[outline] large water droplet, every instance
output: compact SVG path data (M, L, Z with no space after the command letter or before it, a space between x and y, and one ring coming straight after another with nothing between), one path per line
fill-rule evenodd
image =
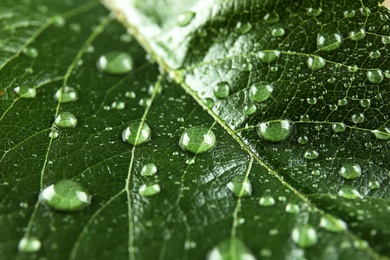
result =
M326 63L325 59L322 59L324 58L317 56L313 56L315 57L310 56L307 61L308 67L312 69L314 71L318 70L324 67Z
M268 99L271 95L273 91L273 85L269 83L263 82L257 82L259 83L254 83L251 87L249 93L250 99L255 102L262 102Z
M331 33L329 32L322 32L317 35L317 46L319 50L327 51L331 51L337 49L341 45L342 41L342 37L340 33L336 32Z
M390 127L385 126L381 126L378 130L374 130L372 131L377 139L384 140L389 140L390 138Z
M344 178L350 180L356 179L357 178L361 176L361 166L356 163L344 163L339 170L339 175Z
M383 81L384 77L382 70L378 69L371 69L373 70L368 70L366 74L367 75L367 79L371 82L377 84Z
M97 61L96 65L99 71L100 71L112 74L118 75L127 73L131 71L133 67L133 59L128 53L124 52L115 51L111 51L99 57Z
M230 88L229 84L226 82L219 82L214 88L214 93L215 97L220 98L227 98L229 96Z
M318 239L317 237L317 233L313 226L309 224L300 224L293 229L292 234L292 240L299 246L303 248L309 247L314 245L316 244Z
M345 124L341 122L342 123L336 123L332 124L332 130L337 133L342 132L344 132L346 130L346 126Z
M209 260L234 260L232 259L239 260L254 260L256 259L249 250L244 243L236 238L232 238L230 239L222 242L212 249L207 255L206 259Z
M343 231L347 229L347 226L345 222L341 220L336 218L329 214L325 214L325 215L321 217L320 223L320 227L321 227L328 231L338 233Z
M285 140L290 134L291 133L293 124L290 120L275 120L271 121L265 122L259 124L256 129L259 136L265 139L266 140L274 142L279 142Z
M177 20L177 24L182 27L186 26L187 25L192 21L196 14L195 12L190 11L186 11L178 16Z
M369 99L363 99L359 101L359 103L362 107L366 108L370 107L371 103L371 100Z
M351 31L349 34L350 39L356 41L360 40L366 37L366 33L365 29L362 28L357 31Z
M275 200L272 196L266 195L264 196L262 196L259 200L259 205L264 206L272 206L276 204Z
M260 51L257 53L257 57L259 58L261 62L268 64L275 61L275 60L279 58L280 54L280 52L276 50L267 50L265 51Z
M276 37L280 37L284 35L285 34L285 30L283 28L279 27L278 28L274 28L271 33L272 35L272 36Z
M149 197L157 194L160 193L161 189L159 184L153 183L155 184L143 184L139 189L139 194L144 197Z
M216 138L212 130L208 128L200 126L197 126L186 129L181 136L179 143L180 147L189 152L196 154L204 153L208 151L215 146L216 142Z
M21 86L19 86L14 88L15 93L17 93L18 94L20 98L35 98L36 96L36 89L25 85Z
M359 191L352 187L347 185L342 187L341 187L339 191L338 190L338 195L341 197L348 199L360 199L364 197L359 193Z
M77 124L77 119L72 113L68 112L64 112L60 114L55 118L54 123L56 125L59 127L64 128L72 128L76 126Z
M355 17L356 13L353 9L350 9L343 12L344 17L349 19Z
M364 114L360 113L356 114L353 114L351 117L351 121L355 124L363 123L365 121L365 117Z
M264 21L269 24L272 24L278 22L280 19L279 15L275 12L270 12L272 13L267 13L264 17Z
M62 103L74 102L74 101L78 100L79 96L77 91L72 87L70 87L66 86L66 87L58 89L54 95L54 99Z
M34 237L24 237L19 241L18 248L19 252L26 253L32 253L37 252L40 250L41 246L41 242L38 238Z
M157 173L157 169L156 165L152 163L147 163L149 164L145 164L142 168L141 171L141 175L144 176L151 176L156 174Z
M56 210L69 212L76 211L80 210L91 204L92 197L84 187L80 184L74 181L70 180L64 179L43 189L40 194L39 199L41 203L51 208Z
M311 149L306 150L304 154L304 158L309 159L307 160L312 160L317 158L319 156L319 152L314 149L310 148Z
M300 212L300 209L298 205L293 203L288 203L285 208L285 210L287 213L296 214Z
M249 180L249 179L242 175L237 175L231 179L227 185L227 188L237 197L243 197L250 196L252 192L252 186L250 181Z
M151 136L151 130L147 123L141 121L137 121L129 124L128 127L126 127L122 133L122 140L132 145L137 146L150 140Z

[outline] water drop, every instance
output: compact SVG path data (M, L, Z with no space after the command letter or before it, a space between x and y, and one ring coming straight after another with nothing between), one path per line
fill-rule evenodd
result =
M259 58L261 62L268 64L275 61L275 60L279 58L280 54L280 52L276 50L267 50L265 51L260 51L257 53L257 57Z
M232 259L241 260L256 260L256 259L249 250L244 243L236 238L231 238L220 243L210 251L207 255L206 259L209 260L228 260Z
M385 126L381 126L378 130L374 130L372 131L377 139L382 140L389 140L390 138L390 127Z
M202 100L202 101L206 107L211 108L209 109L213 108L214 104L214 100L210 98L206 98Z
M146 164L142 167L141 172L140 172L142 176L151 176L156 174L157 173L157 169L156 165L152 163L147 163L149 164Z
M145 107L145 108L150 106L152 101L151 100L150 98L144 97L146 98L141 98L138 103L139 106L144 107Z
M299 136L297 141L298 141L299 144L307 144L309 140L308 136L304 135L300 136Z
M195 162L195 158L188 158L190 159L186 159L185 163L188 165L192 165L195 164L196 160Z
M319 156L319 152L314 149L310 148L311 149L306 150L304 154L304 158L309 159L307 160L312 160L317 158Z
M354 73L358 71L358 66L356 65L352 66L348 66L348 71L352 73Z
M318 239L317 237L317 233L313 226L309 224L300 224L295 227L292 232L292 240L299 246L303 248L309 247L314 245L316 244Z
M68 112L64 112L60 114L55 118L54 123L56 125L59 127L64 128L72 128L76 126L77 124L77 119L72 113Z
M23 49L23 53L27 56L31 58L36 58L39 54L38 50L34 48L30 47L25 48Z
M265 82L257 82L259 83L254 83L251 87L249 91L249 95L251 100L255 102L262 102L268 99L271 95L273 91L273 85L269 83Z
M317 103L317 98L313 97L315 98L307 98L306 100L308 104L313 105Z
M19 252L26 253L31 253L38 252L41 248L41 242L38 238L34 237L24 237L19 241L18 246L18 248Z
M366 33L365 29L362 28L355 32L356 31L351 31L349 34L350 39L356 41L360 40L364 38L365 38L366 34Z
M370 189L379 189L380 187L380 182L378 181L369 181L369 184L368 185Z
M331 33L327 32L322 32L317 35L317 46L319 50L327 51L331 51L337 49L341 45L342 41L342 37L340 33L336 32Z
M55 129L54 129L49 133L49 137L53 139L58 138L59 134L59 132Z
M136 93L133 91L128 91L125 93L125 97L128 98L136 98Z
M36 89L25 85L21 86L19 86L14 88L15 93L17 93L18 94L20 98L35 98L36 96Z
M259 205L264 206L272 206L276 204L275 200L272 196L266 195L267 196L262 196L259 200Z
M360 6L359 11L362 16L369 16L371 12L371 10L369 8L365 7L361 7Z
M121 101L114 101L111 105L111 107L112 109L121 110L125 108L125 103Z
M61 103L67 103L76 101L79 97L78 92L72 87L66 86L63 88L59 88L54 95L54 99L60 102Z
M311 7L307 9L307 14L310 16L315 17L319 16L322 12L323 11L322 8L311 8Z
M137 122L130 123L124 130L122 133L122 140L134 146L137 146L146 142L151 139L151 130L147 123L141 121L137 121Z
M259 124L256 129L259 136L265 139L265 140L275 142L279 142L285 140L290 134L292 129L293 123L289 120L275 120L271 121L265 122Z
M349 9L351 10L347 10L343 12L344 17L349 19L355 17L356 13L353 9Z
M273 24L279 21L280 19L279 15L275 12L270 12L272 13L268 13L263 17L265 18L263 18L265 22L269 24Z
M161 189L160 185L158 184L143 184L139 189L139 194L144 197L149 197L157 194L160 193Z
M231 179L227 185L227 188L237 197L243 197L250 196L252 192L252 186L250 181L249 180L249 179L242 175L237 175Z
M214 88L214 93L215 97L220 98L227 98L229 96L230 88L229 84L226 82L219 82Z
M365 108L366 108L370 107L371 101L370 99L363 99L359 101L360 105Z
M216 138L212 130L208 128L200 126L197 126L186 129L181 136L179 143L180 147L185 150L194 154L204 153L208 151L215 146L216 142Z
M285 34L285 30L283 28L279 27L278 28L274 28L271 33L272 35L272 36L276 37L280 37L284 35Z
M110 51L99 57L97 61L96 65L99 71L105 72L111 74L119 75L127 73L131 71L133 67L133 59L128 53L124 52L114 51Z
M387 78L390 78L390 70L385 70L384 72L384 76Z
M285 208L285 210L287 213L296 214L300 212L300 209L298 205L293 203L288 203Z
M181 27L183 27L187 25L192 21L196 14L195 12L190 11L186 11L178 16L177 20L177 24Z
M243 35L249 32L252 28L252 26L250 22L243 23L239 22L238 22L236 26L236 29L237 27L239 33Z
M254 104L247 106L244 107L244 114L247 115L251 115L255 113L257 109L256 105Z
M339 170L339 175L344 178L348 180L352 180L357 178L361 176L361 166L356 163L344 163Z
M308 67L314 71L318 70L324 67L326 63L326 62L323 58L318 56L313 56L315 57L310 56L307 60Z
M345 124L341 122L342 123L336 123L332 124L332 130L337 133L343 132L347 129L346 128Z
M367 79L371 82L375 84L377 84L383 81L384 77L382 70L378 69L371 69L366 72Z
M346 230L347 228L347 226L345 222L341 220L336 218L329 214L325 214L325 215L321 217L320 223L320 227L321 227L328 231L338 233Z
M386 45L389 44L390 44L390 36L382 36L381 39L382 43Z
M369 54L370 59L377 59L381 57L381 52L378 50L374 51L371 51Z
M364 114L360 113L356 114L353 114L351 117L351 121L355 124L363 123L365 121L365 117Z
M342 186L338 192L338 195L341 197L348 199L360 199L364 197L359 193L359 191L354 188L350 186Z
M70 180L64 179L43 189L39 195L39 199L41 203L51 208L56 210L69 212L76 211L80 210L90 205L92 197L86 189L80 184L74 181Z

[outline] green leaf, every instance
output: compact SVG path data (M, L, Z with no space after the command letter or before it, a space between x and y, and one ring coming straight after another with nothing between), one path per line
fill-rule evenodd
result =
M390 42L389 11L374 1L193 1L131 1L107 0L103 2L113 13L94 1L24 1L0 3L0 74L0 192L1 198L0 225L4 239L0 243L0 258L9 259L278 259L387 259L390 252L388 219L389 211L389 153L390 149L389 94L390 61L388 47ZM126 34L126 29L115 21L116 16L133 36ZM50 192L56 193L55 200L50 201Z

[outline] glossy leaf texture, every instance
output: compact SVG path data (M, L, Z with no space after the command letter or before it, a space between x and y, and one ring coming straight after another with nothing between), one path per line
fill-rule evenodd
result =
M97 2L47 1L25 1L1 4L0 95L0 143L1 195L0 224L5 240L0 242L0 257L10 259L346 259L386 259L390 252L388 218L390 210L389 195L389 158L390 123L388 118L390 63L388 50L390 45L389 11L374 1L158 1L103 1L112 14ZM57 211L51 208L50 186L54 189ZM40 204L43 196L50 203ZM123 23L132 36L115 19Z

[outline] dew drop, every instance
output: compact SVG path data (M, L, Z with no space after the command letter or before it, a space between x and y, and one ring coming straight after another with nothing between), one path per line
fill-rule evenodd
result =
M358 41L366 37L366 33L365 29L362 28L357 31L351 31L349 34L350 39L356 41Z
M157 194L160 193L161 189L160 185L156 183L154 184L143 184L139 189L139 194L144 197L149 197Z
M254 260L256 259L249 250L243 242L236 238L231 238L220 243L211 250L207 255L206 259L209 260L227 260L231 259L244 260Z
M375 130L372 131L377 139L382 140L389 140L390 138L390 127L385 126L381 126L379 129Z
M312 246L316 244L318 239L317 237L317 233L313 226L309 224L300 224L295 227L292 232L292 239L299 247L306 248Z
M64 103L75 102L79 97L78 92L72 87L66 86L63 88L59 88L54 95L54 99L60 102L60 103Z
M257 57L259 58L261 62L268 64L273 62L279 58L280 54L280 52L276 50L269 50L265 51L260 51L257 53Z
M356 65L352 66L348 66L348 71L352 73L354 73L358 71L358 66Z
M315 17L319 16L322 12L323 11L322 8L308 8L307 10L307 14L310 16Z
M59 127L64 128L72 128L76 126L77 124L77 119L72 113L68 112L64 112L60 114L55 118L54 123L56 125Z
M350 186L342 186L338 192L338 195L341 197L348 199L360 199L364 197L359 193L359 191L354 188Z
M148 98L144 97L146 98L141 98L138 103L139 106L144 107L145 107L145 108L150 106L152 101L150 100L152 99Z
M285 140L290 134L292 129L293 123L289 120L275 120L271 121L265 122L259 124L256 129L259 136L263 138L268 141L275 142L279 142Z
M141 172L140 172L142 176L151 176L156 174L157 173L157 169L156 165L152 163L147 163L149 164L146 164L142 167Z
M338 100L338 106L346 106L348 103L348 99L347 98L343 98L343 99Z
M215 97L220 98L220 99L227 98L229 96L230 88L229 84L226 82L219 82L214 88L214 93Z
M58 138L59 134L59 132L55 129L54 129L49 133L49 137L53 139L54 139Z
M19 86L14 88L15 93L17 93L18 94L20 98L35 98L36 96L36 89L25 85L21 86Z
M125 93L125 97L128 98L136 98L136 93L133 91L128 91Z
M255 102L262 102L268 99L271 95L273 91L273 85L269 83L265 82L257 82L259 83L254 83L251 87L249 91L249 95L251 100Z
M370 59L377 59L381 57L381 52L378 50L374 51L371 51L369 54Z
M298 205L293 203L288 203L285 208L285 210L287 213L296 214L300 212L300 209Z
M273 35L271 36L277 37L281 37L285 34L285 30L283 28L279 27L278 28L274 28L271 33Z
M363 99L359 101L360 105L365 108L366 108L370 107L371 101L370 99Z
M307 98L306 100L308 104L313 105L317 103L317 98L313 97L315 98Z
M181 136L179 143L180 147L185 150L191 153L195 154L199 154L204 153L208 151L214 147L216 143L216 138L212 130L208 128L200 126L197 126L186 129Z
M236 26L237 29L239 33L243 35L249 32L252 28L252 26L250 22L243 23L239 22L238 22Z
M31 253L38 252L41 248L41 241L37 238L32 236L30 237L24 237L20 240L18 244L18 248L19 252L26 253Z
M320 223L320 227L321 227L328 231L336 233L339 233L346 230L347 228L347 226L345 222L341 220L336 218L329 214L325 214L325 215L321 217Z
M244 107L244 114L247 115L251 115L255 113L257 109L256 105L254 104L247 106Z
M206 98L201 101L205 104L205 106L211 109L212 107L213 109L214 103L213 99L209 98Z
M330 33L324 32L317 34L317 46L319 50L328 51L336 50L341 45L342 41L342 37L340 33L336 32Z
M390 70L385 70L384 72L384 76L387 78L390 78Z
M265 22L269 24L273 24L279 21L280 19L279 15L275 12L270 12L272 13L268 13L263 17L265 18L263 18Z
M23 53L27 56L31 58L36 58L39 54L38 50L34 48L30 47L25 48L23 49Z
M272 196L266 195L267 196L262 196L259 200L259 205L262 206L272 206L276 204L275 200Z
M326 63L325 59L322 59L324 58L317 56L313 56L315 57L310 56L307 60L308 67L314 71L318 70L324 67Z
M110 51L99 57L96 64L98 70L102 72L105 72L111 74L118 75L125 74L129 72L133 69L133 59L128 53L124 52L114 51Z
M355 163L344 163L339 170L339 175L344 178L348 180L353 180L361 176L361 168L359 164Z
M144 122L140 121L130 123L124 130L122 133L122 140L127 143L132 144L130 145L136 146L140 145L150 140L151 136L151 130L149 126L149 125Z
M64 179L43 189L40 194L39 199L41 203L55 210L70 212L77 211L82 209L90 205L92 197L86 189L82 185L77 182L70 180Z
M346 126L345 124L341 122L342 123L336 123L332 124L332 130L336 133L345 132L346 130Z
M304 135L300 136L299 136L297 141L298 141L299 144L307 144L309 140L308 136Z
M178 16L177 20L177 24L181 27L187 26L193 19L195 17L196 13L191 11L186 11Z
M380 182L378 181L369 181L368 185L370 189L379 189L380 187Z
M185 163L188 165L192 165L195 164L196 160L195 162L195 158L188 158L190 159L186 159Z
M249 180L249 179L242 175L237 175L231 179L227 185L227 188L237 197L246 197L251 195L252 191L252 186L250 181Z
M390 44L390 36L382 36L381 39L382 43L386 45L389 44Z
M358 9L360 10L359 11L362 16L369 16L371 12L372 11L368 8L366 7L362 7Z
M304 154L304 158L309 159L307 160L312 160L317 158L319 156L319 152L314 149L311 148L311 149L306 150Z
M351 10L347 10L343 12L344 17L348 19L355 17L356 13L353 9L349 9Z
M363 123L365 121L365 117L364 114L360 113L356 114L353 114L351 117L351 121L355 124Z
M378 69L371 69L373 70L368 70L366 74L368 80L373 83L377 84L383 81L384 77L382 70Z
M121 101L114 101L111 105L111 107L112 109L121 110L125 108L125 103Z

